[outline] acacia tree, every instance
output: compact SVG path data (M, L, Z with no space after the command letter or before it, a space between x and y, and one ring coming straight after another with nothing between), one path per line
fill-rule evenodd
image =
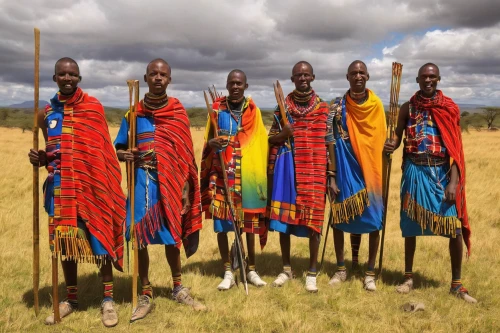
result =
M500 116L500 108L498 107L485 107L487 108L483 108L483 118L486 120L488 129L491 129L493 123L495 119L499 114Z

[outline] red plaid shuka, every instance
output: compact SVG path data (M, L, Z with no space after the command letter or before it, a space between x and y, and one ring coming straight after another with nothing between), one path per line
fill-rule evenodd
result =
M60 148L61 158L61 191L54 194L54 215L49 231L54 240L56 254L63 250L66 256L77 261L89 259L88 246L80 245L81 241L77 236L77 218L81 218L85 223L90 233L95 236L109 254L117 268L121 270L123 266L123 230L126 213L125 206L125 196L121 187L121 171L109 133L103 108L99 101L77 88L76 93L65 102ZM45 112L51 111L49 105Z
M169 97L167 106L157 110L149 110L144 107L143 100L139 103L137 112L138 116L149 116L154 117L155 126L154 141L157 160L158 180L161 196L156 207L152 207L143 219L143 225L148 226L152 235L158 229L160 221L155 215L159 209L168 222L169 229L178 248L184 243L184 249L193 248L193 244L188 244L190 235L193 235L202 228L200 189L198 179L198 170L195 159L192 139L190 129L190 123L185 109L178 99ZM190 184L189 199L191 203L191 208L186 214L181 215L183 205L182 200L183 187L186 181ZM197 237L192 240L197 242ZM187 253L188 257L193 253ZM141 231L136 228L136 232Z
M432 111L432 117L438 128L443 142L449 155L457 165L459 172L459 179L456 191L456 206L459 218L461 218L463 238L468 250L468 255L470 255L471 247L471 230L467 215L465 188L466 175L465 164L460 125L460 112L459 107L455 104L451 98L447 97L438 89L435 96L431 98L426 98L421 96L420 92L415 93L409 101L417 109L423 109Z
M329 111L329 105L314 94L316 104L312 110L306 113L302 113L291 107L293 92L286 97L290 105L286 106L293 121L294 135L293 133L295 173L297 197L295 207L280 207L283 212L296 209L294 214L278 217L283 222L298 225L304 225L316 232L321 233L324 220L326 185L327 153L326 140L327 129L326 122ZM268 169L268 184L272 184L272 180L274 172L274 165L279 148L283 143L270 146ZM275 120L269 133L270 137L279 133L279 125ZM275 111L276 117L280 118L279 111Z

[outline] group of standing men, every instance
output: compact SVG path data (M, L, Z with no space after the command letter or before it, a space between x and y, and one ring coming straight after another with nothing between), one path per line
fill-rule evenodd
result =
M416 79L420 89L401 109L394 137L386 141L386 121L382 101L365 85L370 78L366 64L357 60L349 65L346 76L350 86L345 95L327 104L310 87L315 78L312 65L302 60L293 67L291 79L296 89L285 97L286 119L277 109L270 133L266 132L260 110L251 98L244 95L248 86L246 74L240 70L232 70L227 77L228 96L216 98L212 106L216 120L207 124L199 181L187 112L178 100L167 95L166 90L171 80L171 67L161 58L148 63L144 77L149 89L137 107L136 148L128 149L129 113L124 117L113 148L101 103L78 88L81 77L77 63L70 57L56 61L53 79L60 89L45 110L39 112L39 123L46 141L46 149L29 152L30 163L47 169L48 177L44 185L45 207L49 217L50 246L53 253L61 256L68 297L59 306L61 318L78 309L77 286L77 262L90 262L99 264L103 283L102 321L107 328L118 324L118 317L114 308L112 263L119 271L123 266L123 231L128 239L133 231L139 248L139 274L142 290L131 321L144 318L153 308L153 289L148 277L149 265L148 245L162 244L172 273L172 298L197 310L206 310L205 306L191 297L189 290L182 285L180 251L183 244L188 257L197 251L203 214L213 220L225 276L218 286L219 291L230 289L235 283L231 264L227 233L237 228L246 234L247 254L246 277L249 282L258 287L266 285L255 269L255 234L262 248L266 245L268 230L279 232L283 269L271 285L281 287L293 278L290 255L291 235L309 238L310 261L305 283L306 291L316 292L317 258L324 220L325 204L331 205L337 268L328 284L337 285L346 280L347 274L344 259L344 232L350 233L355 265L362 233L369 233L369 257L363 285L366 290L375 291L375 265L384 208L382 183L383 159L399 147L405 132L401 205L401 228L405 243L405 271L403 283L395 289L401 293L409 293L413 287L412 267L417 235L440 235L449 237L452 268L451 293L468 302L476 302L461 284L462 238L470 252L470 232L465 201L465 167L459 124L459 108L436 87L440 79L438 66L430 63L421 66ZM132 217L129 202L122 193L119 161L135 161L135 195L134 230L130 230ZM45 320L47 324L55 323L52 315Z

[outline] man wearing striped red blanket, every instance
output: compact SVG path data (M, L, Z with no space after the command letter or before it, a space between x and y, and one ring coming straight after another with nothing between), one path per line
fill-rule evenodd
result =
M44 187L44 205L49 217L49 242L53 256L60 256L67 290L67 298L59 304L61 318L66 317L78 308L77 293L77 262L98 263L103 281L102 322L108 328L119 323L113 300L113 279L112 264L121 271L123 266L123 238L122 233L125 216L125 197L121 188L121 170L112 145L102 105L97 99L83 92L77 85L81 80L78 64L72 58L62 58L56 62L53 79L60 89L44 110L39 112L39 123L46 142L46 150L31 150L29 154L30 161L33 165L46 167L48 174ZM54 314L46 318L45 324L54 324Z
M142 287L138 305L132 316L131 321L142 319L153 309L153 290L149 278L149 262L148 245L164 245L166 258L171 270L173 283L172 298L197 310L204 310L205 306L192 298L189 293L189 289L182 285L181 272L180 247L184 245L187 257L195 253L198 247L199 233L202 226L200 193L189 120L185 109L178 99L167 95L166 90L171 80L171 68L164 59L155 59L148 64L144 78L149 90L138 104L136 128L136 139L137 145L132 152L128 150L129 112L124 118L115 142L119 161L135 161L135 192L134 231L139 247L139 275ZM130 203L127 202L127 238L130 238L130 228L131 220Z
M269 184L273 184L271 190L269 210L269 230L280 232L280 243L282 255L283 269L274 282L272 286L281 287L293 277L290 258L290 235L309 238L310 261L305 283L305 287L308 292L317 292L316 279L317 258L322 228L324 220L326 186L327 150L325 138L327 133L326 122L329 111L328 104L321 99L310 86L315 78L312 67L307 61L300 61L293 67L291 79L295 86L295 90L286 97L285 101L289 123L282 126L279 111L275 112L275 120L269 134L270 148L268 170Z

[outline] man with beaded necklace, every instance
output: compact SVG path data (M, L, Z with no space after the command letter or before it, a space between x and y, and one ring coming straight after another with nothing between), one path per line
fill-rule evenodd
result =
M333 218L334 243L337 260L337 271L329 282L332 286L337 285L345 281L347 276L344 260L344 231L355 235L369 233L369 250L368 267L365 273L364 288L369 291L376 291L374 270L379 241L379 231L382 227L383 204L382 195L382 146L386 136L386 125L384 109L382 102L374 92L366 88L366 82L370 77L365 63L357 59L349 65L346 76L351 87L342 98L337 98L331 105L331 111L328 118L328 128L329 158L332 169L329 173L328 178Z
M188 117L183 105L174 97L167 96L166 89L171 80L171 68L164 59L155 59L148 64L144 80L148 85L149 91L138 105L137 116L137 146L131 152L128 148L129 112L124 118L115 142L118 159L122 161L135 161L135 222L134 231L139 248L139 275L142 286L142 290L137 307L132 315L131 322L144 318L153 308L153 290L149 278L149 257L147 244L165 244L165 254L172 273L173 287L172 296L177 302L191 306L194 310L206 310L205 306L192 298L189 293L189 289L183 286L181 280L181 264L179 247L183 244L188 258L196 252L201 228L201 209L197 170ZM130 202L127 201L127 237L130 238Z
M260 110L249 96L245 97L244 93L248 86L246 74L238 69L234 69L227 76L226 88L229 94L214 101L212 106L216 118L218 135L215 137L210 118L207 124L201 167L201 186L203 210L207 219L212 218L214 222L214 230L217 234L218 245L225 272L223 280L218 286L218 290L229 290L235 283L230 263L227 232L234 231L233 220L241 221L241 225L237 226L246 234L248 254L247 277L248 282L258 287L267 285L257 273L255 267L255 234L259 235L261 248L265 245L267 238L267 231L263 217L266 210L267 180L266 176L268 147L267 136ZM226 189L230 192L235 210L236 219L231 214L225 193ZM220 160L217 156L219 152L223 155L225 169L221 169ZM229 190L225 188L224 180L222 172L226 172Z
M272 182L273 178L284 178L285 171L274 167L280 149L286 142L290 141L293 147L294 175L295 182L294 186L296 194L292 204L284 200L269 200L269 229L280 233L280 243L282 255L283 270L273 282L273 286L281 287L293 277L290 258L291 239L290 235L309 238L310 261L305 283L305 287L308 292L317 292L316 279L317 257L324 218L326 187L327 149L325 140L328 105L316 95L310 84L315 78L312 67L307 61L300 61L293 67L291 79L295 86L295 90L288 95L285 100L289 123L281 127L279 111L275 112L275 120L269 134L270 151L269 158L268 176ZM273 187L270 198L278 198L275 194L281 190ZM280 186L287 186L280 181ZM291 178L287 182L294 182Z
M113 274L112 265L123 271L123 238L122 233L125 214L125 197L120 186L121 176L120 166L113 149L106 121L103 107L97 99L84 92L78 85L82 79L78 65L75 60L64 56L55 63L53 79L59 90L46 107L38 112L38 122L46 143L46 149L37 151L32 148L29 153L30 162L37 167L45 166L48 174L44 187L44 206L49 216L49 242L52 255L60 257L67 291L67 298L59 303L59 311L61 320L78 309L77 274L79 263L98 263L103 285L103 299L101 304L102 320L105 327L112 327L118 325L118 315L114 307L113 294ZM55 324L55 317L52 313L44 322L49 325Z

